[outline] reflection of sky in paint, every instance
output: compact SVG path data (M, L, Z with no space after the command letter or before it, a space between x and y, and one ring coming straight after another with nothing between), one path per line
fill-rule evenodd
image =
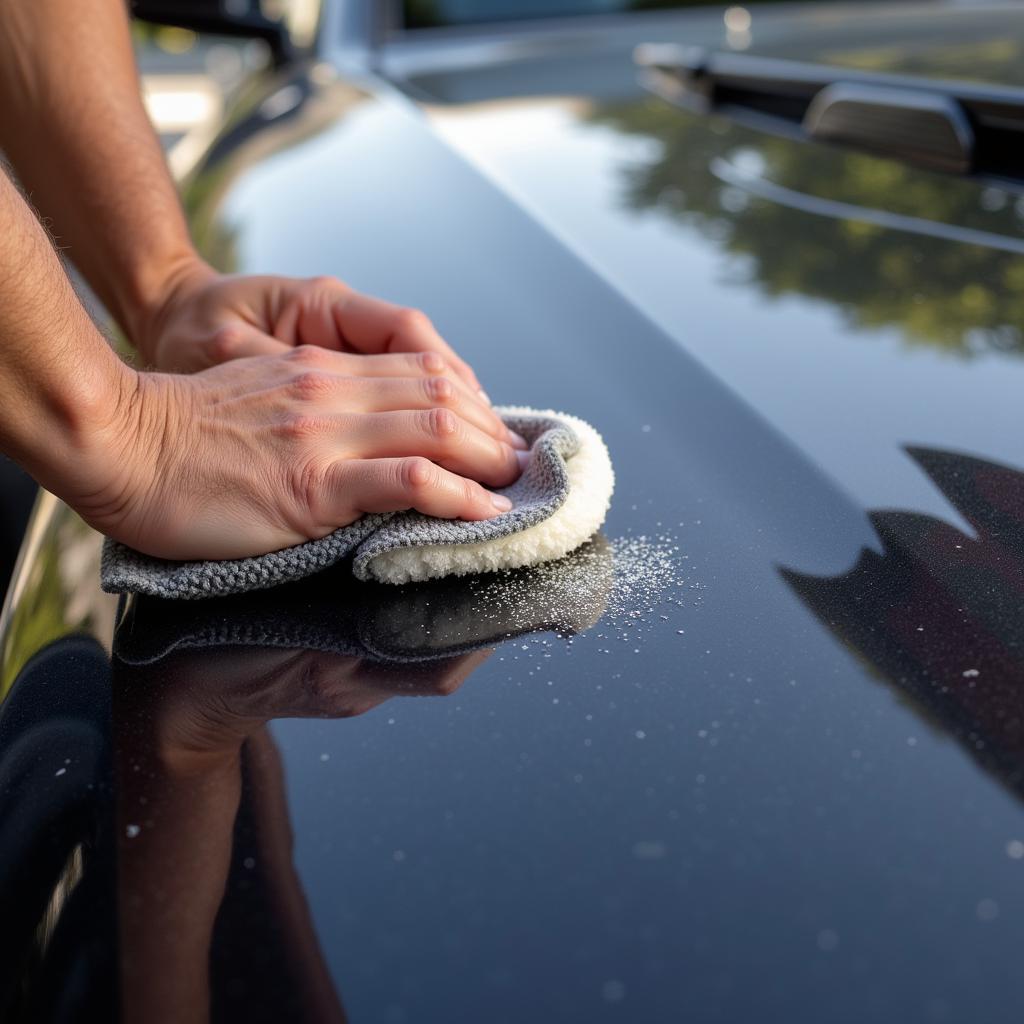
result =
M711 422L723 435L701 436L700 394L687 394L684 372L704 376L680 351L686 347L731 382L754 359L761 340L749 326L769 325L776 359L754 362L774 380L740 379L787 432L823 428L807 410L789 410L771 387L795 349L813 360L826 346L839 372L873 359L906 381L919 366L926 393L943 366L978 367L903 348L894 331L865 338L844 330L832 308L797 296L772 302L722 280L723 259L697 230L654 212L630 214L622 207L618 144L608 129L549 129L546 179L500 168L508 187L606 275L616 270L637 308L621 335L622 356L605 344L605 324L619 309L591 277L581 284L563 250L430 140L426 125L398 109L367 106L321 136L245 174L227 209L238 230L239 268L339 274L354 285L421 306L458 333L472 362L497 369L503 394L560 403L606 429L620 478L608 534L670 529L704 589L677 622L655 618L637 642L608 641L599 626L570 644L527 639L501 649L451 698L394 701L352 721L277 721L296 839L296 859L332 974L354 1019L580 1020L656 1020L673 1016L796 1019L812 1004L831 1022L867 1020L875 997L900 1020L963 1004L973 1020L996 1015L1013 983L1023 910L1018 867L1004 852L1019 826L1019 804L978 772L960 747L927 727L836 642L778 577L777 563L816 573L846 571L870 536L852 504L822 494L822 478L796 474L797 455L744 419L742 402ZM855 422L847 431L866 438L879 480L859 479L856 452L831 461L849 488L952 515L892 452L884 430ZM675 292L650 303L682 347L663 346L643 319L645 288ZM810 435L796 438L805 452L832 459L837 443ZM545 374L519 353L540 349L559 371ZM630 274L607 254L617 244L639 264ZM976 910L986 899L999 905L998 920L985 925ZM680 410L658 386L664 378L687 399ZM688 465L693 450L713 453L719 464ZM511 139L524 165L531 159L522 131ZM557 362L559 336L576 372ZM838 414L818 396L826 426Z
M610 530L652 530L665 515L706 588L678 624L657 618L633 643L603 636L600 626L570 644L532 637L504 647L451 698L393 701L353 721L276 721L296 835L296 859L331 970L354 1020L535 1020L797 1019L813 1004L823 1020L860 1022L881 1011L895 1019L997 1019L1014 1000L1024 907L1019 882L1020 805L978 771L962 748L928 726L831 638L777 579L778 493L757 490L753 507L706 475L692 486L642 467L681 463L687 438L665 431L664 399L642 401L619 366L595 372L622 393L593 397L590 379L546 378L510 351L497 359L508 396L542 394L610 427L622 476ZM578 108L560 103L515 123L496 107L479 133L454 140L687 349L745 396L862 501L953 514L895 448L902 441L974 443L989 456L1010 445L1008 401L1019 393L1019 364L993 355L963 363L926 349L908 350L895 330L855 333L828 304L796 295L771 302L729 279L741 272L700 233L657 211L628 213L622 200L621 164L655 156L644 142L573 124ZM466 188L461 209L444 188L453 167L421 144L426 133L411 117L368 111L248 173L229 204L238 230L241 269L340 274L354 284L427 309L443 323L478 326L465 341L475 362L487 323L531 323L521 308L508 310L508 286L527 280L501 235L482 233L500 197ZM837 513L810 548L842 572L862 537ZM450 215L446 226L399 198L427 178ZM447 271L453 250L494 269L463 291ZM802 552L784 560L808 572L827 571ZM791 544L798 547L813 516L795 517ZM818 500L809 486L793 508ZM558 311L548 291L543 317Z
M692 227L686 227L656 206L638 212L626 207L624 170L658 157L658 143L579 123L579 104L568 102L434 112L435 123L446 139L481 165L684 346L747 399L866 505L913 507L948 517L951 511L922 476L912 469L899 448L923 440L933 445L971 450L1011 462L1020 457L1016 437L1019 395L1024 393L1024 361L991 355L966 362L923 347L907 350L897 329L874 330L866 341L826 303L793 295L768 302L754 290L729 282L743 277L743 261L721 253ZM778 241L782 260L785 244L800 244L798 234ZM747 201L726 192L725 202ZM922 241L922 247L949 243Z
M435 113L434 124L445 137L687 349L764 414L864 506L916 508L957 521L955 514L900 452L907 442L964 450L1013 463L1016 457L1017 401L1024 388L1024 361L993 356L963 361L921 348L907 350L896 330L874 330L866 341L827 304L793 295L771 301L731 280L742 275L743 263L724 256L699 233L656 208L629 210L623 195L623 169L657 154L653 143L578 122L584 109L574 100L538 104L491 105L485 110ZM240 267L298 273L332 272L372 292L374 278L390 275L391 243L408 230L387 200L387 189L401 186L381 175L390 155L398 168L403 146L394 122L400 114L358 107L331 131L247 171L231 194L226 217L237 225ZM297 223L320 236L315 247L282 250L281 238L293 233ZM323 257L324 221L339 207L337 232L328 266ZM439 301L411 280L408 300L435 313ZM380 245L346 247L347 238L380 237ZM240 216L252 203L260 203L260 217ZM280 197L272 206L258 199L268 193ZM970 413L984 403L984 417ZM430 174L425 164L413 173Z

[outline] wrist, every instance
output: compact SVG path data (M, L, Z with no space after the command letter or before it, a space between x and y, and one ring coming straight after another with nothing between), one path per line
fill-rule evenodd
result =
M188 293L204 285L219 275L191 249L176 257L162 262L158 271L145 271L128 285L125 297L121 300L117 319L132 345L147 364L153 364L155 357L154 346L171 309Z
M117 360L120 369L109 376L105 387L94 389L65 430L62 443L55 452L56 470L52 487L40 475L40 481L79 513L92 527L131 545L133 524L138 519L139 509L153 502L154 490L168 453L168 439L174 435L174 409L179 405L177 381L172 375L138 372Z
M74 505L76 496L89 493L90 479L104 462L111 460L109 445L112 439L124 436L123 412L139 375L119 359L102 338L96 333L93 345L83 345L78 357L59 374L45 376L31 383L24 391L25 403L9 424L8 451L45 487Z

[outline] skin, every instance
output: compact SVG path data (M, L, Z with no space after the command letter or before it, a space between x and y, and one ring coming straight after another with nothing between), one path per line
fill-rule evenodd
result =
M259 845L257 857L266 876L269 900L261 909L293 955L282 968L306 1009L301 1019L342 1022L346 1019L322 955L301 884L292 862L292 837L280 758L266 723L280 717L346 718L360 715L397 695L451 695L492 652L484 651L407 667L365 661L325 652L257 648L181 651L154 665L129 670L121 666L115 685L116 715L131 727L119 729L116 760L119 826L119 908L122 943L122 1010L125 1021L154 1023L210 1020L210 946L229 871L245 753Z
M149 554L170 558L230 558L262 553L320 537L366 513L413 508L438 517L480 520L507 511L510 502L490 490L508 485L521 473L527 445L495 415L474 374L420 312L360 294L335 279L219 275L196 255L161 150L141 104L125 9L120 0L94 0L85 19L76 0L0 0L0 145L64 255L72 259L151 369L137 371L118 360L81 306L45 231L13 182L0 174L0 448L102 531Z

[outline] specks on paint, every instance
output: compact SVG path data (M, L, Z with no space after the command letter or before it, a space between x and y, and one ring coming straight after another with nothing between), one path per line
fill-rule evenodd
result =
M643 840L635 843L632 848L632 854L635 859L642 860L658 860L663 859L667 856L668 848L664 842L653 840Z
M996 919L999 915L999 907L995 900L988 898L983 898L977 904L975 909L976 915L979 921L987 923Z
M625 986L619 979L609 979L602 985L601 994L604 1001L611 1003L617 1003L624 999L626 992Z

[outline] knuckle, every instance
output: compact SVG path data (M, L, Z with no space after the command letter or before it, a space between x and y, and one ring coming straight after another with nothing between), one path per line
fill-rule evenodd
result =
M333 388L333 380L328 374L314 370L306 370L293 377L289 385L289 389L294 397L302 401L316 399L330 393Z
M331 468L329 463L320 459L304 459L291 472L290 484L293 500L301 515L313 522L317 522L328 490Z
M432 404L444 406L453 403L456 394L454 386L451 381L444 377L429 377L424 382L424 387L428 399Z
M277 429L279 436L287 442L301 443L320 436L329 428L329 422L325 417L301 413L289 413L284 416Z
M433 408L424 412L421 418L424 432L431 438L443 443L449 444L455 441L458 430L458 423L457 418L448 408Z
M325 670L325 664L318 657L304 657L300 663L299 672L302 684L303 692L311 695L314 699L314 704L318 705L329 699L328 674Z
M241 333L235 326L227 326L218 329L211 338L210 344L211 354L216 361L226 361L234 357L239 350L241 342Z
M414 456L402 459L398 467L399 477L399 484L403 492L418 496L431 489L434 485L436 478L436 468L430 460L424 457Z
M435 684L432 692L441 697L448 697L453 695L459 690L462 680L456 675L452 674L444 677Z
M396 314L396 326L397 330L410 333L433 330L432 320L421 310L410 306L399 310Z
M301 366L317 367L323 364L324 350L318 346L302 344L295 347L288 352L286 356L290 361Z
M311 288L318 289L325 289L327 288L334 289L342 287L340 280L330 275L318 275L309 279L308 283Z
M475 506L479 504L482 498L483 490L479 485L467 479L462 478L462 495L466 506Z
M436 352L421 352L410 357L415 368L421 372L428 375L433 375L443 373L446 368L445 360Z

